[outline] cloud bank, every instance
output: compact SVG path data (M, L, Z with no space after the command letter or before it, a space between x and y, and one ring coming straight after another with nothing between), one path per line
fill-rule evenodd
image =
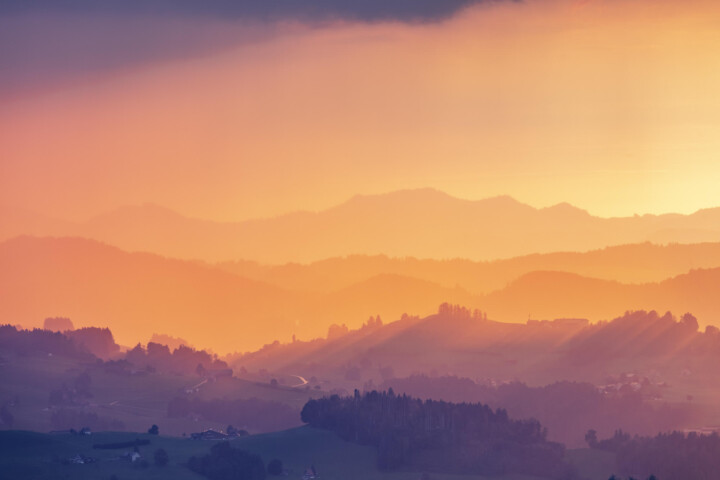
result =
M314 28L338 23L369 23L434 24L449 18L466 8L481 4L510 3L517 0L179 0L6 0L0 2L0 69L8 73L0 77L0 96L45 85L56 85L97 74L159 62L207 55L227 48L265 40L281 35L288 23L301 27Z
M358 1L340 0L126 0L42 0L31 2L24 0L6 0L0 4L0 10L3 14L33 11L41 11L71 13L140 14L185 15L269 21L282 20L316 21L337 19L341 20L370 22L375 21L425 22L439 21L448 18L464 8L483 3L495 3L501 0L362 0Z

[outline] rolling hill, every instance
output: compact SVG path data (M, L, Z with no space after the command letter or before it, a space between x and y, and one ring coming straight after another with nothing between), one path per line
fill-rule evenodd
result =
M120 344L131 345L148 338L156 331L168 331L203 346L211 345L218 350L242 349L265 342L270 332L291 332L295 323L287 313L295 310L305 301L299 296L275 287L186 261L173 260L150 254L130 253L94 241L75 238L58 239L22 237L2 243L0 247L0 296L0 316L4 322L38 326L46 316L71 316L76 326L110 326Z
M647 243L622 245L584 252L560 252L530 255L486 262L457 259L436 260L407 257L393 258L383 255L372 256L358 255L331 258L307 264L290 263L279 265L268 265L250 261L221 262L214 265L241 276L272 284L285 289L321 293L325 293L348 287L379 275L398 275L436 283L448 288L459 286L475 294L484 294L500 289L525 274L537 271L560 271L598 279L611 280L632 284L658 282L687 272L693 269L720 267L720 242L711 243L658 245Z
M717 295L717 287L720 283L720 268L694 270L657 283L630 285L612 281L593 279L563 272L533 272L520 277L505 288L486 295L481 302L491 318L510 319L576 317L590 318L595 320L608 319L621 312L629 310L642 310L673 311L679 313L691 312L699 318L702 325L720 325L720 299Z
M70 316L77 326L109 326L120 343L132 345L159 331L171 332L202 348L209 347L220 352L252 350L275 339L289 340L294 334L301 338L323 337L333 322L355 328L371 315L380 315L386 322L396 320L404 313L426 315L434 311L440 303L449 302L483 310L493 319L508 322L565 317L609 319L624 311L639 309L695 313L703 325L720 323L720 298L715 294L720 278L720 268L695 270L660 282L640 284L629 284L590 278L567 272L541 271L526 273L502 288L483 296L473 295L461 287L449 288L430 281L396 274L380 274L328 293L311 293L286 289L260 281L248 279L209 265L143 253L130 253L95 241L76 238L48 238L20 237L0 244L0 316L5 323L38 326L48 316Z
M274 339L288 340L295 334L304 338L324 335L331 323L346 323L352 327L360 325L369 315L380 315L388 319L396 318L407 309L417 308L434 310L438 304L450 299L473 304L475 298L461 289L448 289L430 282L401 277L378 276L329 294L310 294L290 291L195 262L171 259L144 253L131 253L91 240L76 238L49 238L19 237L0 244L0 317L4 323L40 326L44 318L58 315L71 317L76 326L109 326L121 344L133 345L160 330L188 339L192 344L222 352L254 349Z
M0 432L0 443L5 451L12 453L0 458L0 468L18 478L54 479L63 474L79 479L109 478L113 475L129 479L204 479L184 466L191 456L207 454L213 442L134 433L105 432L88 437L67 435L52 435L21 431ZM386 480L417 480L419 472L378 472L373 447L357 445L343 440L331 432L311 428L307 426L280 432L250 436L234 440L231 446L261 455L265 463L274 458L281 459L290 478L299 478L309 465L315 465L322 478L356 480L379 478ZM594 450L582 449L568 451L567 457L588 480L605 480L614 467L614 455ZM98 450L92 448L93 443L133 442L136 438L150 440L151 444L140 448L140 453L151 463L145 469L128 462L119 461L118 457L124 450ZM433 473L432 478L439 480L548 480L524 475L508 475L492 477ZM79 453L100 460L96 463L83 465L64 465L54 462L52 458L69 458ZM169 463L165 468L152 465L153 451L161 447L169 453Z
M691 243L720 240L720 208L703 210L690 215L671 214L638 216L622 218L600 218L565 203L546 208L533 208L506 196L474 201L459 199L432 189L398 191L382 195L356 196L341 205L318 212L297 212L273 218L224 223L188 218L165 208L152 205L121 208L82 223L66 225L49 222L45 232L38 225L38 219L31 222L34 232L27 232L27 222L16 216L2 231L6 238L27 233L86 237L109 243L130 251L146 251L178 258L217 261L246 259L269 263L306 262L351 254L385 254L393 257L493 259L557 251L584 251L614 245L650 241Z

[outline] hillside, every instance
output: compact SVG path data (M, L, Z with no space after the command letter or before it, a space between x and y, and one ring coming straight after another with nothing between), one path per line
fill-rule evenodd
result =
M300 425L299 411L309 398L322 395L321 391L270 385L269 379L262 381L251 381L233 377L202 377L194 373L171 372L146 367L145 363L130 364L126 361L106 362L74 358L59 354L47 355L39 345L37 351L18 355L4 349L0 351L3 361L0 370L3 380L0 386L0 405L13 417L9 426L0 422L0 429L12 428L45 432L87 426L93 428L135 431L145 431L153 424L159 425L163 434L176 436L208 428L225 429L229 423L253 433L271 431ZM256 415L250 420L240 418L245 413L212 415L197 411L192 414L177 414L178 408L171 414L170 404L179 400L200 403L220 400L244 405ZM81 375L87 379L82 395L69 393L62 398L59 394L75 387ZM277 376L283 383L287 383L285 378Z
M202 479L183 465L192 455L202 455L208 452L213 442L200 441L135 433L107 433L95 434L90 438L67 435L52 435L18 431L0 432L0 444L5 452L13 452L0 458L0 468L21 478L52 479L57 478L58 473L71 475L78 480L87 479L108 478L112 475L125 479L153 478L158 480L171 479ZM233 441L232 446L261 455L265 463L274 458L280 459L291 478L299 478L308 466L315 465L322 478L356 480L379 478L386 480L417 480L418 474L413 472L379 473L375 467L375 453L373 448L355 445L341 440L331 432L303 427L291 430L242 438ZM613 466L614 456L602 452L584 449L568 451L568 458L591 480L606 480ZM132 441L136 438L151 440L151 444L140 448L140 452L151 464L145 468L117 460L118 455L125 451L92 449L92 443L104 443ZM53 461L54 457L63 458L79 454L104 460L90 465L62 465ZM169 454L169 464L165 467L153 466L152 455L157 448L164 448ZM433 474L432 478L439 480L491 480L486 476ZM502 476L492 480L544 480L523 476Z
M463 259L450 259L442 260L360 255L330 258L307 264L290 263L279 265L268 265L246 260L216 263L218 267L241 276L269 283L286 289L313 292L330 292L347 287L379 275L398 275L437 283L448 288L459 286L473 294L483 294L500 289L524 274L536 271L561 271L598 279L619 281L625 283L639 283L658 282L687 272L692 269L720 267L720 242L713 243L660 245L648 243L622 245L584 252L560 252L530 255L486 262L480 262Z
M40 326L44 318L58 315L71 317L76 326L109 326L120 344L131 346L150 337L157 331L171 332L199 347L208 347L221 352L251 350L275 339L289 340L294 334L302 338L324 336L330 323L346 323L352 327L358 326L370 315L380 315L387 319L398 318L405 309L426 309L430 311L447 299L473 304L475 298L460 289L448 289L429 282L397 277L378 276L348 288L325 295L294 292L254 280L249 280L216 268L194 262L170 259L147 253L130 253L95 241L77 238L44 238L20 237L0 244L0 317L7 323Z
M295 323L285 313L296 310L304 301L298 296L275 287L186 261L173 260L150 254L130 253L93 241L75 238L39 238L23 237L2 243L0 247L0 316L5 322L36 326L46 317L60 315L71 317L76 326L110 326L120 344L131 345L148 338L156 331L167 331L184 338L190 338L194 344L222 350L241 349L267 341L267 331L280 332L291 331ZM263 332L251 326L258 322L268 326Z
M720 299L713 293L720 281L720 268L696 270L657 283L629 284L585 277L571 273L551 271L530 272L512 281L505 287L483 296L473 295L460 286L452 288L427 280L396 274L380 274L328 293L295 291L240 276L207 264L172 259L144 253L131 253L87 239L21 237L0 243L0 317L7 323L39 326L45 317L70 316L77 326L106 326L111 328L119 343L131 346L150 337L157 331L171 332L202 348L208 347L220 352L253 350L275 339L287 341L294 335L304 339L325 336L330 324L343 324L356 329L370 315L380 315L385 323L399 319L403 313L425 315L445 301L483 310L491 319L507 322L568 317L596 320L609 319L621 312L639 309L695 313L703 326L720 322Z
M542 385L562 380L587 381L601 386L610 376L633 372L674 381L683 386L674 395L682 399L682 389L694 389L700 382L717 378L711 366L716 361L720 343L716 329L699 330L697 320L693 316L679 318L647 311L627 314L611 321L592 324L582 320L531 321L525 324L496 322L461 310L457 312L443 312L423 318L410 317L382 326L365 326L337 338L269 345L259 351L227 358L233 367L253 371L263 368L276 372L284 372L329 379L348 388L368 381L378 383L390 378L422 373L433 375L457 375L494 381L519 380L534 385ZM708 399L715 393L704 390L701 397ZM691 378L686 375L688 371L694 372Z
M492 318L507 320L535 319L570 317L582 317L598 320L611 318L619 312L630 310L645 310L672 311L680 313L691 312L699 318L702 325L717 325L720 321L720 298L714 293L720 281L720 268L696 270L660 282L635 285L628 285L612 281L593 279L563 272L535 272L524 275L504 288L486 295L482 300L483 307Z
M245 259L269 263L304 262L351 254L385 254L393 257L493 259L556 251L584 251L608 246L649 241L688 243L716 241L720 238L720 209L701 210L691 215L668 214L615 218L600 218L567 204L537 209L505 196L473 201L458 199L432 189L398 191L382 195L357 196L342 204L319 212L297 212L273 218L224 223L189 218L155 205L121 208L82 223L62 226L49 221L45 232L33 221L33 233L24 230L28 222L17 219L3 231L5 238L26 233L81 236L106 242L131 251L146 251L178 258L218 261Z

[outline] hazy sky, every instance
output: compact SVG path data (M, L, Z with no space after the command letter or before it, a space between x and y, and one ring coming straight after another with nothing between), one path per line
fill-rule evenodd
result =
M720 2L652 0L527 0L523 2L428 1L344 2L337 0L267 2L261 10L253 2L154 2L155 9L141 8L147 2L63 2L64 8L49 0L43 8L26 7L27 2L4 1L0 15L0 204L27 208L63 218L80 219L126 204L158 203L188 215L223 220L272 215L299 209L325 209L354 195L430 186L470 200L507 193L536 207L566 201L603 216L672 211L688 212L720 203Z

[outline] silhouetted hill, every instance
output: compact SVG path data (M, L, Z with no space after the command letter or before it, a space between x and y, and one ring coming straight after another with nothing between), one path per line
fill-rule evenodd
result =
M302 411L302 420L314 427L333 431L345 440L376 446L379 470L390 471L400 469L495 476L516 473L560 479L572 480L582 478L563 462L565 446L547 441L546 431L537 420L514 420L509 418L507 411L500 409L494 411L486 405L478 403L451 403L417 399L404 395L398 396L391 390L384 392L372 391L361 394L356 390L354 396L343 398L336 396L308 401Z
M119 343L129 345L145 340L159 330L181 337L200 347L209 347L217 351L233 351L253 349L276 338L289 339L295 334L303 338L324 335L330 323L346 323L352 327L357 326L370 315L380 315L388 319L398 318L405 309L425 308L431 312L439 302L454 300L472 303L474 297L459 289L447 289L429 282L394 276L377 276L354 286L324 295L297 293L235 275L217 268L194 262L170 259L147 253L130 253L95 241L78 238L46 238L20 237L0 244L0 317L9 323L38 326L45 317L60 315L71 318L76 327L96 325L111 327Z
M536 271L559 271L578 274L586 277L630 283L658 282L687 272L692 269L720 267L720 242L716 243L658 245L649 243L616 246L585 252L560 252L544 254L536 254L488 262L480 262L458 259L441 260L359 255L331 258L307 264L290 263L281 265L266 265L251 261L224 262L217 264L220 268L245 277L273 284L286 289L314 292L330 292L345 288L379 275L393 274L437 283L448 288L459 286L474 294L488 293L502 288L522 275Z
M94 241L76 238L40 238L23 237L0 243L0 316L10 322L34 325L45 317L60 314L71 318L76 326L110 326L120 344L131 345L161 329L191 340L196 344L230 351L264 343L269 332L291 331L295 323L287 313L297 309L302 300L293 294L274 287L190 262L168 259L153 254L131 253ZM266 326L258 330L258 323Z
M484 314L461 309L452 312L443 312L423 318L410 317L382 326L367 326L339 337L312 341L269 345L257 352L227 358L236 369L243 367L249 370L265 368L272 371L301 373L306 376L345 378L355 384L417 373L461 375L476 379L519 379L536 385L561 380L572 379L601 383L611 374L618 375L623 372L643 371L675 378L681 377L681 370L690 368L703 375L715 375L712 365L720 351L720 335L714 326L701 333L693 316L685 316L679 320L667 314L661 316L653 311L629 313L612 321L593 324L581 319L561 319L550 321L531 321L525 324L496 322L486 319ZM354 369L353 379L346 373Z
M397 320L404 312L432 312L440 303L449 302L473 306L479 306L479 297L470 294L460 287L452 288L446 288L432 282L394 274L381 274L338 291L325 295L315 314L318 318L325 318L328 322L337 321L343 322L347 318L354 318L357 314L357 305L368 305L367 313L371 315L379 315L387 321Z
M536 318L585 317L597 320L610 318L619 311L634 310L647 310L691 312L700 318L702 324L717 324L720 318L720 297L716 295L720 279L720 268L695 270L658 283L630 285L610 281L593 279L562 272L535 272L524 275L504 288L485 296L482 301L483 307L491 317L502 320Z
M161 330L183 338L200 347L210 347L217 351L241 351L255 348L274 339L309 338L324 335L329 325L335 323L356 327L370 315L380 315L386 323L394 321L404 313L425 314L444 302L454 302L486 311L491 319L507 322L566 317L599 320L611 318L619 312L639 309L696 313L703 324L716 322L720 315L720 298L713 293L720 281L720 268L693 271L662 282L634 285L588 278L564 272L532 272L485 296L474 296L461 287L447 288L432 282L395 274L382 274L329 293L306 293L284 289L259 281L247 279L201 263L170 259L151 254L131 253L93 241L74 238L44 238L22 237L0 243L0 315L8 322L36 326L45 318L58 315L70 317L77 326L110 326L120 344L132 345Z
M78 235L110 243L131 251L147 251L175 257L215 261L241 258L271 263L294 261L304 262L351 254L384 254L396 257L491 259L554 251L583 251L615 245L655 240L689 243L720 240L720 209L706 209L691 215L649 215L621 218L598 218L567 204L537 209L505 196L473 201L458 199L432 189L398 191L382 195L357 196L340 205L317 213L298 212L273 218L227 223L191 219L157 206L124 207L81 224L64 226L62 233L49 226L47 233L34 229L36 234ZM27 233L18 229L5 232L5 237Z
M172 351L158 344L149 343L146 350L139 346L125 353L113 351L113 360L103 361L91 354L90 347L103 354L109 351L107 340L112 341L112 332L91 327L79 336L84 330L62 333L36 329L31 331L0 324L0 353L3 380L0 384L0 429L19 428L40 431L79 429L83 427L99 430L147 429L151 424L159 424L161 433L175 435L208 428L223 429L231 422L253 433L300 425L300 409L309 398L323 393L270 385L270 381L254 382L233 377L226 364L204 351L198 351L182 346Z

